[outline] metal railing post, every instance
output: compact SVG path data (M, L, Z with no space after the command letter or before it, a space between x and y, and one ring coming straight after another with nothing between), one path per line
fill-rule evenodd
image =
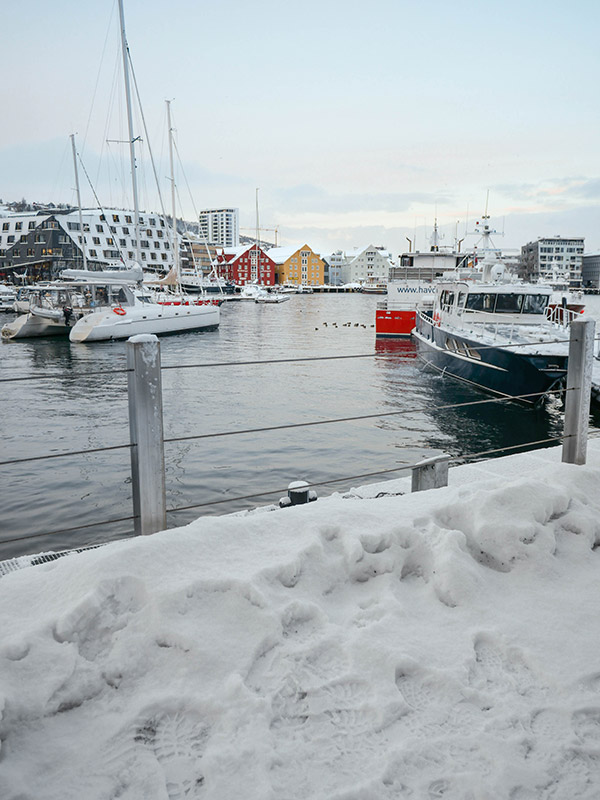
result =
M419 462L412 467L412 477L411 492L421 491L436 488L440 488L448 485L449 455L443 454Z
M166 502L161 375L160 366L160 345L156 335L140 335L131 337L127 342L129 420L131 444L131 461L135 534L150 534L166 529Z
M566 391L564 432L565 438L563 442L562 462L582 465L586 463L587 444L592 380L592 371L594 351L595 321L590 319L585 320L577 319L570 324L570 337Z

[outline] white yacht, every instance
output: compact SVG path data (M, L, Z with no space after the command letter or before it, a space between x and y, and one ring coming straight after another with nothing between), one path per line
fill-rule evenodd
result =
M103 282L106 301L98 308L90 311L75 322L68 335L71 342L86 342L125 339L137 334L150 333L157 335L202 330L217 329L220 319L220 310L218 305L209 304L197 305L170 305L157 303L141 288L140 275L135 274L128 280L119 281L119 272L112 275L97 273L100 277L92 279L97 294L100 289L98 282ZM67 271L75 278L79 277L77 270Z
M70 280L40 290L30 300L30 311L2 327L2 338L10 339L68 334L71 342L86 342L127 338L142 333L165 334L218 328L220 318L219 305L168 305L157 303L141 287L137 271L89 272L81 270L64 270L62 276Z
M81 286L62 282L44 286L30 287L25 298L21 298L13 303L19 315L1 328L1 335L4 340L67 335L71 328L82 315L89 312L90 308L83 293Z
M255 295L255 303L268 304L275 304L290 300L289 294L285 294L269 289L263 289Z
M136 296L129 287L122 287L127 299L117 305L106 307L82 316L70 330L69 336L70 342L86 342L125 339L141 333L152 333L157 335L202 330L216 329L219 325L220 311L217 305L162 305L151 302L145 295Z

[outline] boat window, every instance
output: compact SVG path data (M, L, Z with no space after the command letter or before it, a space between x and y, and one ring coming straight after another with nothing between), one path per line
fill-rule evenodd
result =
M449 337L447 337L445 341L445 348L448 350L455 351L456 349L456 344L455 340Z
M466 293L464 292L459 292L458 297L458 301L457 305L459 309L463 308L465 303Z
M453 291L445 290L441 293L440 302L442 309L446 310L450 309L454 302L454 298L455 296Z
M527 294L524 298L522 312L528 314L544 314L549 299L549 295L538 294L540 295Z
M470 293L467 298L465 308L473 310L483 310L483 299L484 295L480 293Z
M468 355L471 359L481 360L481 355L478 350L473 348L468 345L464 344Z
M520 313L522 308L524 295L520 294L507 293L505 294L497 294L495 310L498 313Z

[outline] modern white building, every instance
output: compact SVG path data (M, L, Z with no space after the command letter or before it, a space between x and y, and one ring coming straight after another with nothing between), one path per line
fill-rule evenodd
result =
M200 211L199 217L200 231L200 235L210 244L217 245L228 248L239 247L239 209L235 208L226 208L222 209L207 209Z
M81 219L79 210L46 210L35 213L13 214L0 218L0 270L8 276L12 272L22 273L26 270L29 276L56 277L59 271L67 267L82 267L84 248L88 269L116 267L139 261L143 267L161 272L169 270L173 264L173 230L163 217L154 213L139 212L139 248L132 211L119 209L81 209Z
M540 238L533 242L529 242L521 248L521 268L523 276L528 280L572 288L579 288L582 284L582 267L584 248L584 237L566 238L557 236L550 238Z

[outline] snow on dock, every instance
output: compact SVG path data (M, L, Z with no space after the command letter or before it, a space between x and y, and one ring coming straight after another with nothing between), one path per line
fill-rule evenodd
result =
M449 487L410 494L410 478L390 481L277 511L202 518L185 527L108 545L9 573L0 580L0 797L42 800L119 797L131 800L234 799L389 800L400 798L597 798L600 794L600 492L600 443L589 441L587 466L562 465L560 447L450 469Z

